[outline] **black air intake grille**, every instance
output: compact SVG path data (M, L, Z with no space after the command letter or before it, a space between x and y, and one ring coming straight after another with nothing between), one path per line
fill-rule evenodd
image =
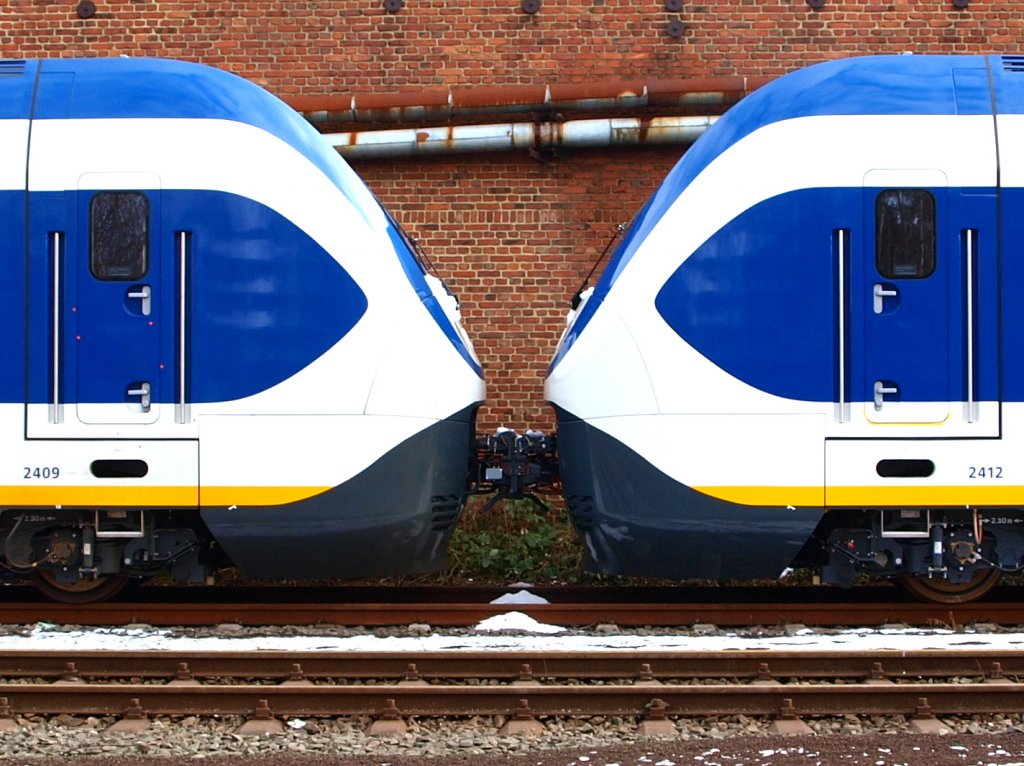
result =
M458 519L463 506L463 500L461 496L455 495L447 496L432 496L431 501L432 531L443 532L452 528Z
M595 523L594 518L595 513L594 504L594 500L593 496L567 495L566 501L571 519L575 526L582 532L587 532L593 529Z
M1024 73L1024 56L1018 55L1011 56L1003 56L1002 58L1004 71L1014 73Z
M21 76L25 74L26 62L23 60L0 60L0 76Z

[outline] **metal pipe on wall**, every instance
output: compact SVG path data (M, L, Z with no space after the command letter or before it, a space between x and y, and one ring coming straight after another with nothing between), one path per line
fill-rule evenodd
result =
M732 76L675 80L512 86L442 89L390 94L359 94L328 96L286 96L285 101L315 125L373 122L395 122L451 121L491 114L525 113L546 114L560 111L615 110L648 108L659 109L729 107L772 78Z
M696 140L718 118L713 116L697 117L614 118L545 122L529 122L331 133L323 135L345 158L358 159L461 153L619 146L635 146L672 144L687 145Z

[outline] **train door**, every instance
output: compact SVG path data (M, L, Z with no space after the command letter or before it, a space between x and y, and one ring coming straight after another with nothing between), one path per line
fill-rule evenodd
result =
M32 192L29 203L28 380L25 434L31 439L193 439L196 433L184 400L183 250L179 246L182 232L167 232L162 223L162 197L157 175L148 173L81 174L77 190Z
M25 429L29 438L189 438L175 425L173 395L164 390L174 384L176 320L174 265L171 243L162 243L159 179L151 173L88 174L81 175L78 190L36 192L30 195L29 220L28 404Z
M997 209L994 187L948 188L943 174L936 171L869 172L863 192L863 227L838 231L839 361L838 407L826 446L826 505L836 507L969 505L977 502L976 490L963 481L990 473L989 464L996 465L1000 434Z
M941 424L948 419L954 394L951 372L950 281L952 265L942 244L946 229L947 203L946 176L939 171L900 173L873 171L865 176L863 251L858 268L860 280L850 280L854 290L853 309L861 319L862 341L859 368L853 382L860 388L865 420L874 424Z
M862 245L851 252L848 300L851 324L850 365L851 381L866 430L850 429L848 435L892 438L998 436L999 424L996 304L996 206L992 190L950 190L944 174L938 170L917 171L871 171L865 176Z
M176 397L176 371L182 369L180 308L183 286L176 273L178 253L161 225L161 196L157 176L145 173L81 175L78 190L40 191L29 196L28 400L26 406L25 479L32 482L25 503L77 507L195 507L198 503L198 442L195 426Z
M118 180L117 188L108 190L103 178L90 173L81 178L78 199L79 252L85 254L70 264L69 287L65 323L74 339L74 396L76 417L84 424L152 424L161 417L161 337L165 325L173 328L173 322L165 322L164 294L161 276L160 196L158 179L149 176Z

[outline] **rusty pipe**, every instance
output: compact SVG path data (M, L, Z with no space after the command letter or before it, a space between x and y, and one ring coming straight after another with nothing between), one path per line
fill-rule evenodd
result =
M285 97L285 101L315 125L375 122L444 122L490 114L529 113L657 108L729 107L772 78L735 76L676 80L624 81L597 83L435 89L403 93L381 94L359 94Z
M362 159L437 154L551 149L675 144L684 145L692 143L718 118L712 116L698 117L610 118L553 122L531 122L347 132L323 135L345 158Z

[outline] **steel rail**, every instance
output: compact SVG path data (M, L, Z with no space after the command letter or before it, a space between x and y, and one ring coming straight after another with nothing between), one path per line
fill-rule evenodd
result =
M226 622L254 626L327 624L342 625L389 626L426 623L432 626L470 627L486 619L512 611L522 612L541 622L564 626L579 626L612 623L622 626L689 626L706 622L722 627L791 624L837 627L875 625L895 622L917 626L956 626L987 622L1005 625L1024 624L1024 602L988 602L949 606L919 603L788 603L784 604L632 603L498 604L478 603L277 603L256 601L248 603L106 603L99 606L44 603L8 603L0 605L0 622L7 624L28 624L40 621L95 626L125 625L136 621L156 626L208 626Z
M161 651L0 650L0 678L9 681L25 678L55 680L73 676L94 681L121 678L171 680L177 677L283 680L289 679L363 681L370 679L398 681L414 676L424 680L493 679L506 682L528 677L547 680L684 681L707 679L841 679L846 681L969 678L1024 677L1024 650L938 650L814 651L737 650L715 651L647 651L639 649L578 652L566 651L430 651L426 652L320 651Z
M399 715L445 716L512 715L525 706L537 716L642 715L660 700L671 715L774 715L789 709L800 715L909 715L925 704L938 714L976 714L1018 711L1024 706L1024 684L951 683L871 684L664 685L655 687L640 685L506 685L502 686L426 685L315 686L282 684L275 685L27 684L0 684L0 696L10 707L10 714L60 714L119 715L138 704L145 713L165 715L250 715L262 708L280 716L330 716L377 715L396 708Z

